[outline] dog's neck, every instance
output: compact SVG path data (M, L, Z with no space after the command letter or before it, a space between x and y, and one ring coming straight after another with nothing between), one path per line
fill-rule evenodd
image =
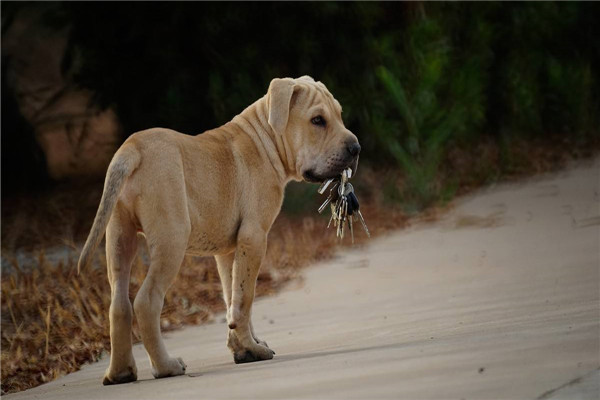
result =
M230 123L238 126L244 133L248 134L258 148L264 150L280 181L284 185L291 180L301 180L295 161L291 147L283 135L276 134L268 122L268 111L266 95L248 107L241 113L232 119Z

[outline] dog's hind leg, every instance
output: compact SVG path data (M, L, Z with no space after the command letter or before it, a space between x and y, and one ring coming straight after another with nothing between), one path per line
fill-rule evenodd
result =
M106 248L108 277L111 289L111 302L109 311L111 351L110 365L105 374L103 381L104 385L123 383L137 380L137 371L132 351L131 327L132 323L132 307L128 295L131 265L137 251L137 240L135 227L127 213L117 205L113 212L106 231Z
M167 217L161 223L159 228L161 241L157 241L152 233L157 230L144 228L148 240L150 252L150 265L148 273L134 301L134 307L140 329L142 340L150 359L152 366L152 373L155 378L159 378L184 374L186 367L185 363L179 358L173 358L169 356L161 336L160 327L160 316L166 292L175 279L183 260L190 233L189 224L177 224L181 219Z

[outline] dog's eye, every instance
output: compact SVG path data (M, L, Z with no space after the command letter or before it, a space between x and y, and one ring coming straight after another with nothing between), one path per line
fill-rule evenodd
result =
M323 126L323 128L326 124L326 123L325 119L321 116L318 116L311 119L311 123L318 126Z

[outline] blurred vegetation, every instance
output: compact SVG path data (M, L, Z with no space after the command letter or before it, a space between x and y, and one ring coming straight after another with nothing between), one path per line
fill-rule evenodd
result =
M120 2L96 3L63 2L49 18L49 23L71 25L70 42L64 61L64 71L76 69L75 84L94 90L97 104L114 106L127 134L153 126L165 126L193 135L224 123L265 93L272 77L311 75L324 82L344 107L345 124L357 134L363 147L361 159L375 166L395 166L405 172L403 184L391 180L384 189L389 197L415 210L452 194L456 186L450 179L441 184L437 178L452 146L473 147L485 137L501 146L501 162L509 169L512 161L509 148L516 139L566 138L579 146L597 140L599 131L600 12L598 4L573 2L513 3L424 3L420 2L378 3L288 3ZM3 15L32 4L2 3ZM4 142L17 140L3 135Z

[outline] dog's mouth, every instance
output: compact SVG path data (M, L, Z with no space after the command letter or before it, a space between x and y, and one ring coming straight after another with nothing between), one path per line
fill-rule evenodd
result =
M313 170L308 170L303 173L303 177L306 182L313 183L320 183L330 178L315 174Z
M348 168L352 169L354 175L357 169L358 163L358 156L350 162L339 167L325 174L321 174L317 173L312 169L306 170L303 174L303 178L306 182L313 183L321 183L329 179L338 178L343 171Z

